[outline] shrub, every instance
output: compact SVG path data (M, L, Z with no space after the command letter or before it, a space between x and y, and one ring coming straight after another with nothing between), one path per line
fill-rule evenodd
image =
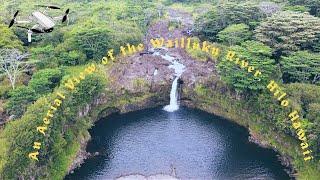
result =
M235 52L240 61L245 61L249 62L249 66L254 66L255 70L259 70L263 72L259 77L261 80L260 82L259 79L248 73L248 70L242 69L238 65L234 63L235 59L232 63L224 57L222 61L219 62L218 67L219 73L222 77L222 79L235 88L238 92L256 92L265 88L265 84L272 78L277 78L277 66L275 65L275 61L271 58L272 52L271 48L259 42L253 41L246 41L239 46L235 46L231 47L231 51Z
M320 1L318 0L289 0L289 3L292 5L301 5L305 6L310 10L308 10L310 14L316 16L320 17Z
M288 83L291 82L297 82L312 83L316 84L316 83L320 84L320 54L316 54L310 53L306 51L298 51L287 57L282 57L280 62L282 66L281 67L281 68L283 72L283 78L284 82Z
M29 105L36 100L36 92L31 88L26 86L22 86L15 89L10 92L9 93L10 98L9 98L7 103L6 106L7 111L11 114L15 115L19 117L24 113Z
M31 80L29 82L29 87L33 89L34 89L37 94L38 97L45 94L52 92L52 91L59 83L62 77L62 74L60 70L58 69L44 69L37 72L33 75Z
M312 16L307 13L303 13L288 11L277 13L270 17L264 22L261 23L259 27L255 30L255 35L256 39L275 49L275 53L276 51L278 56L282 54L288 54L294 51L307 49L311 48L318 39L318 37L316 37L320 35L320 18Z
M284 10L294 11L303 13L304 12L308 12L310 9L304 6L297 5L295 6L288 6L284 7Z
M55 47L51 45L45 45L47 46L35 47L30 49L31 59L37 61L37 63L36 64L39 69L48 68L54 68L58 66L58 59L56 55Z
M85 64L86 60L86 56L81 52L76 50L72 50L72 51L65 52L65 51L59 54L59 63L62 65L69 65L67 66L74 65L72 66L77 65Z
M258 25L260 20L266 16L259 8L258 5L251 3L227 3L218 6L201 16L197 19L195 25L198 32L202 40L203 39L207 39L212 41L216 41L218 32L222 30L228 26L228 25L235 24L243 23L249 25L250 29L254 29Z
M234 45L238 45L245 41L250 39L252 35L252 34L249 29L249 28L250 27L245 24L234 24L229 26L223 30L219 32L217 36L219 40L220 41L230 46Z
M87 134L87 130L92 124L89 118L78 118L78 113L86 104L91 102L103 89L105 81L100 72L96 72L96 74L92 74L85 77L72 93L68 93L61 87L57 89L67 97L63 102L60 108L56 111L46 132L46 136L41 135L34 129L39 125L43 124L42 117L44 117L49 108L49 104L55 99L55 95L51 94L47 96L38 99L19 120L9 122L4 130L0 134L0 177L4 179L25 179L29 178L42 179L63 179L66 173L68 168L72 162L72 159L80 147L79 142L83 134ZM34 152L32 146L35 141L42 143L38 158L39 162L31 161L27 156L30 152Z

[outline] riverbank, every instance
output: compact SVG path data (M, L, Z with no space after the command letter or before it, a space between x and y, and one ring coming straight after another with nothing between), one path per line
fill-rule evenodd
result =
M209 81L197 83L194 87L184 87L183 95L182 97L183 101L186 106L200 109L228 119L248 129L254 140L253 141L263 147L270 148L282 155L279 158L283 164L287 166L289 170L288 173L293 177L300 179L317 179L318 174L317 169L317 163L307 163L302 160L299 149L299 142L293 137L283 133L275 128L275 126L263 120L265 112L261 111L257 113L254 109L258 106L254 103L263 103L252 100L237 97L236 92L229 88L226 84L215 77L211 77ZM282 116L276 112L272 115L275 117Z
M74 174L66 176L66 180L86 179L88 177L95 179L111 179L136 173L148 176L161 173L166 174L176 174L175 177L183 179L231 179L235 177L242 179L246 179L250 177L260 178L265 177L277 179L290 179L283 169L285 169L277 159L277 154L272 150L262 148L252 143L248 143L248 131L244 128L232 122L200 110L184 107L180 107L178 111L174 112L167 112L160 107L154 108L150 108L123 114L113 114L106 118L102 118L90 132L92 136L92 140L88 145L87 150L92 153L97 152L101 155L88 159L82 167L76 170ZM175 167L177 173L172 172Z
M281 154L280 160L290 168L289 174L300 179L312 179L317 177L316 163L308 164L302 161L298 151L299 144L293 137L283 133L275 128L273 124L263 120L263 116L255 111L255 104L241 97L224 83L220 79L216 71L214 61L201 62L191 58L183 49L168 49L168 53L180 60L187 68L181 77L184 83L183 88L182 101L184 105L202 110L226 118L247 128L250 132L255 142L265 147L273 149ZM136 55L120 60L119 64L113 64L108 76L114 77L117 81L113 81L117 90L122 89L117 95L119 97L125 96L127 99L120 100L124 107L134 107L130 110L147 108L148 106L145 101L150 102L150 100L142 94L149 92L156 93L160 93L163 101L161 102L168 102L169 98L169 93L174 72L167 67L169 63L160 58L149 55ZM174 29L168 32L168 21L171 19L169 15L169 20L162 20L156 23L149 28L148 35L145 39L148 47L150 47L149 41L153 36L170 37L174 36L178 38L183 36L181 29ZM141 94L143 98L139 97L141 101L135 101L140 106L136 108L137 105L130 103L129 99L137 96ZM169 14L180 17L179 13L171 10ZM153 76L155 69L160 72L159 76ZM135 87L131 84L134 78L135 84L139 84L139 87ZM192 24L189 18L184 18L188 20L187 24ZM123 92L131 92L131 94L124 95ZM121 105L115 109L123 109ZM160 97L154 94L150 97ZM139 104L146 104L145 108ZM280 116L273 112L275 117ZM164 86L157 87L160 83ZM167 103L157 103L163 105ZM99 108L102 112L103 107Z
M0 143L4 145L0 149L0 179L4 177L8 179L23 179L28 178L33 179L42 178L61 179L75 168L81 165L84 159L90 156L85 150L90 139L89 129L100 119L116 112L123 113L168 104L171 87L174 77L174 71L169 68L170 63L162 58L148 54L135 54L129 57L121 58L116 62L105 67L98 65L99 77L94 76L85 80L75 94L66 101L66 105L55 117L53 126L46 139L42 139L46 145L39 163L37 164L24 159L26 152L30 151L33 140L25 137L33 137L34 127L41 122L37 119L45 114L45 109L52 99L51 95L41 98L32 105L21 119L9 123L1 134ZM306 163L301 160L298 141L291 136L276 128L275 124L265 121L266 115L270 118L278 119L283 118L273 107L266 107L262 110L257 108L261 104L269 105L273 103L265 103L263 98L257 99L240 96L220 79L215 67L215 60L199 61L191 57L182 49L170 49L165 52L179 60L186 68L181 77L184 83L182 89L182 101L184 105L202 110L223 117L239 124L249 129L254 142L273 149L280 153L282 161L287 165L291 164L297 171L292 171L298 179L317 179L319 174L316 163ZM183 36L182 29L178 28L168 31L169 21L175 19L187 20L181 24L192 24L192 19L188 13L183 13L170 10L168 19L161 20L151 26L145 39L148 43L150 39L159 36L167 38L178 38Z

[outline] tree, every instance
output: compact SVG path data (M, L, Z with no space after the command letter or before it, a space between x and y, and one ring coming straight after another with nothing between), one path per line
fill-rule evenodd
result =
M289 0L290 4L293 5L299 5L308 7L310 9L309 11L311 15L314 15L320 17L320 1L318 0Z
M44 69L37 72L33 75L31 80L30 80L28 85L33 89L34 89L37 94L37 97L51 92L59 83L62 77L62 72L58 69Z
M249 62L249 66L254 66L255 70L259 70L263 73L257 79L253 75L249 74L247 70L241 69L238 65L233 62L231 62L225 58L218 63L218 69L219 73L222 77L222 80L226 81L230 85L234 87L238 92L256 92L260 90L265 89L265 83L266 85L271 78L277 78L277 67L275 64L275 60L271 59L272 53L272 49L259 42L253 41L247 41L238 46L233 46L229 49L235 52L237 57L242 61L243 60Z
M250 3L228 3L219 5L198 18L195 25L198 33L202 39L208 39L212 41L218 40L216 36L218 32L225 28L229 25L243 23L249 25L252 30L255 27L261 19L265 17L265 14L260 11L258 5Z
M100 71L87 76L77 87L71 94L64 91L63 85L57 88L57 92L64 92L66 97L58 110L54 112L54 115L51 120L50 126L46 132L46 136L39 136L39 132L35 131L35 127L43 124L43 117L45 117L53 101L57 98L55 93L40 98L28 107L28 109L19 120L9 122L1 133L0 144L0 177L3 179L26 179L32 177L35 179L63 179L75 154L79 150L80 146L78 141L86 134L88 134L87 130L92 126L92 120L88 117L79 118L79 112L94 100L98 94L102 93L105 86L105 78ZM31 152L38 151L32 147L35 141L42 143L38 158L40 162L34 162L29 159L27 155ZM16 97L22 97L21 95Z
M320 112L320 86L315 85L311 84L299 83L291 83L287 85L286 84L286 89L287 93L291 95L292 99L296 105L300 106L299 109L301 109L301 117L303 117L303 126L304 126L308 136L309 147L310 146L313 152L315 158L319 158L320 148Z
M37 68L41 69L46 68L54 68L58 66L59 64L57 55L55 49L55 47L50 44L42 46L38 46L30 49L31 59L37 62L36 64Z
M238 44L240 44L245 41L251 38L252 33L250 32L249 28L250 27L245 24L234 24L229 26L223 30L219 32L217 36L220 41L230 46Z
M67 66L74 65L72 66L77 65L85 64L86 60L86 55L84 54L78 50L74 50L68 51L63 50L60 52L61 51L57 51L59 59L59 64L62 65L69 65Z
M261 23L259 27L255 31L255 35L256 39L262 42L275 49L278 56L284 53L286 54L292 51L307 49L311 48L314 42L318 40L318 36L320 33L320 18L315 17L310 15L306 13L302 13L289 11L285 11L283 12L277 13L270 17L265 21Z
M29 55L25 53L23 55L19 50L15 49L0 49L0 69L2 73L6 74L10 82L13 89L15 88L15 84L19 74L20 74L26 71L28 68L30 64L30 62L24 61L22 60L24 59Z
M87 59L100 59L104 56L108 49L109 48L113 48L110 41L110 32L111 31L106 28L100 27L78 27L73 29L70 33L66 35L66 43L70 45L70 49L74 50L78 50L86 55Z
M32 88L25 86L21 86L16 89L9 92L9 96L10 96L6 105L6 108L9 113L19 117L24 113L29 105L37 99L36 97L36 93Z
M10 30L12 29L8 29L7 25L1 24L0 25L0 32L1 36L0 41L0 49L3 48L15 48L21 50L23 50L22 43L15 34Z
M308 12L310 9L304 6L298 5L294 5L296 6L286 6L282 9L285 10L289 11L293 11L302 12L300 13Z
M282 57L280 62L281 66L281 69L283 73L283 80L288 83L290 82L294 82L315 83L320 83L320 54L313 54L306 51L298 51L287 57Z
M310 144L313 149L313 153L314 151L315 153L316 158L319 158L320 148L320 103L310 103L308 106L308 112L306 118L310 120L312 122L310 128L309 126L308 132L311 134L309 135L311 138L311 144Z

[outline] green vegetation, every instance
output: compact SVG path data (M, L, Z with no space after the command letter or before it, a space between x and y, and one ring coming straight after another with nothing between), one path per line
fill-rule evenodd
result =
M293 51L308 49L312 48L313 43L318 40L318 37L320 33L320 18L315 17L308 14L301 13L295 12L285 11L273 15L273 16L268 18L266 21L262 22L260 26L255 30L256 34L255 35L258 40L270 46L276 50L279 54L284 53L288 54Z
M223 30L219 32L217 36L219 41L229 46L238 45L242 42L243 42L250 39L252 34L251 33L249 30L249 26L248 26L245 24L235 24L229 26Z
M187 49L187 51L192 57L204 62L210 60L216 65L219 75L210 78L215 87L197 82L194 89L183 89L186 96L190 97L197 107L231 119L246 127L266 141L283 155L290 157L299 179L318 180L320 170L320 23L319 0L275 0L271 2L263 2L259 0L241 1L196 0L128 1L130 0L110 1L77 1L57 0L56 4L71 10L69 25L58 25L52 33L41 35L34 34L33 44L28 44L25 30L15 28L9 29L3 21L10 18L18 8L24 17L31 13L38 1L34 0L27 1L17 0L3 2L0 6L0 49L2 66L22 55L31 54L20 65L27 63L29 67L15 73L14 80L2 69L0 73L0 115L5 114L4 118L11 117L9 122L0 128L0 179L63 179L83 141L88 140L89 136L88 130L97 118L106 114L108 109L117 108L130 104L138 104L150 97L160 97L148 91L147 83L141 78L133 79L133 87L140 92L133 95L125 91L121 97L107 88L113 85L108 82L115 77L109 77L104 73L113 63L103 67L99 66L98 72L85 78L72 94L63 90L65 80L82 71L88 62L100 63L101 57L105 56L109 49L114 49L116 55L121 45L141 43L150 25L159 18L164 18L166 8L192 13L195 20L195 36L191 40L208 41L212 45L221 49L220 57L212 60L209 55L200 50ZM300 143L288 117L288 112L294 109L299 110L304 128L313 153L314 160L310 162L303 161ZM52 120L45 137L36 131L54 98L54 94L59 91L63 91L67 97ZM282 108L266 89L266 84L272 79L277 81L290 98L291 109ZM225 59L227 50L235 51L238 57L263 72L259 80L236 64ZM26 155L33 150L32 145L35 140L43 143L40 151L39 162L32 162ZM93 107L92 103L101 94L107 95L108 102L98 107ZM181 21L169 21L169 30L181 28ZM54 15L60 15L62 11L49 11ZM89 113L83 113L89 107Z
M254 28L258 23L261 19L265 17L265 15L259 8L257 4L249 3L232 3L220 4L203 15L198 18L196 24L197 30L202 40L203 39L216 41L218 37L216 37L218 33L229 25L242 23L247 24L250 28Z
M171 20L170 22L169 20L168 30L171 31L177 28L181 28L181 21L177 20Z
M0 48L16 48L21 50L23 49L22 44L22 43L13 32L9 29L8 29L6 25L2 24L0 24L0 32L1 36L0 41Z
M24 113L29 105L36 100L36 95L37 97L35 90L29 87L24 86L20 86L20 87L14 90L9 93L10 98L8 99L7 106L7 111L11 114L13 114L19 117Z
M308 10L310 9L304 6L296 5L294 6L286 6L284 9L284 10L293 11L301 12L302 13L310 11Z
M15 179L24 178L47 179L63 179L80 148L80 142L87 141L89 136L88 131L96 117L79 116L79 110L91 104L93 100L101 93L106 85L106 76L101 68L95 74L88 76L77 86L75 91L66 95L66 99L53 118L45 137L36 131L36 127L43 124L42 119L49 108L49 103L53 101L55 92L63 90L63 84L66 79L75 75L84 69L84 65L94 61L99 62L109 49L119 50L119 47L127 44L136 44L142 42L143 34L153 20L163 15L163 9L154 10L159 4L147 1L99 1L91 2L83 1L79 2L60 0L54 2L65 9L70 8L70 21L68 25L58 25L52 33L43 35L33 34L33 44L28 44L25 30L16 28L8 29L6 24L0 23L0 50L16 48L22 52L28 51L30 55L27 62L37 62L25 71L21 72L17 78L16 87L13 91L5 73L1 70L1 87L0 92L1 112L7 111L6 115L13 115L13 120L7 123L4 128L0 130L1 153L0 158L0 179ZM5 2L0 5L1 20L10 19L16 10L20 10L21 19L25 18L36 8L35 5L40 3L35 0L28 1L16 0L18 1ZM28 154L33 151L32 145L34 141L42 142L39 158L39 162L33 162L28 158ZM49 14L54 16L61 15L62 11L50 10ZM143 86L142 81L137 81L137 86Z
M297 179L306 179L317 180L319 176L319 165L318 161L308 162L304 162L301 154L300 143L298 140L291 136L290 120L287 117L289 111L283 108L272 99L271 94L262 93L257 96L251 96L239 99L232 98L235 96L232 88L226 88L225 83L212 77L215 81L215 89L209 88L206 85L198 83L196 86L195 91L183 91L189 97L190 97L197 107L206 111L211 112L217 115L228 118L250 129L250 131L258 136L260 140L266 142L283 155L291 157L293 165L298 171ZM314 94L315 91L319 91L319 86L309 85L306 91L300 88L307 86L304 84L295 84L287 86L288 92L296 91L297 87L302 90L290 97L295 101L297 108L301 108L300 104L296 102L308 97L311 99L319 96L319 94ZM319 152L319 130L318 132L319 126L315 125L318 121L312 121L304 120L305 125L309 134L314 152ZM307 114L309 113L313 114L313 111L309 110ZM314 104L314 99L309 103ZM316 108L316 104L311 106Z
M52 91L59 83L62 77L62 72L58 69L44 69L37 72L33 75L31 80L29 81L29 85L32 89L36 90L35 91L39 96L47 94L52 92Z
M21 86L9 92L8 96L9 96L7 104L7 110L9 114L14 115L17 117L21 117L21 116L27 109L27 107L40 97L47 94L52 92L52 91L59 83L62 77L62 74L60 70L56 69L44 69L35 73L30 81L28 86Z
M240 59L239 66L230 61L225 58L219 62L218 67L219 72L222 77L224 81L233 86L236 90L240 92L244 92L248 93L265 89L265 85L270 79L271 76L276 78L277 66L275 65L275 61L271 58L272 52L271 48L259 42L253 41L246 41L241 44L241 46L233 46L229 49L236 52L236 56ZM263 71L263 74L259 78L255 78L254 76L249 74L247 70L243 69L247 66L254 66L258 70Z
M1 74L0 75L6 76L9 81L10 81L11 88L15 90L17 81L19 81L19 76L28 71L29 67L33 64L33 61L28 61L24 60L28 57L28 53L21 53L18 49L12 48L13 49L5 48L4 49L0 49L0 70Z
M297 51L288 57L284 57L282 58L280 63L282 68L281 67L283 74L283 80L286 82L296 82L311 83L315 83L319 84L320 83L319 78L320 80L320 54L316 54L310 53L306 51Z
M1 142L5 145L1 147L1 152L0 161L5 162L5 166L0 166L1 177L8 179L15 179L20 176L49 178L47 177L56 177L53 179L63 179L67 169L71 162L69 158L72 157L79 147L78 140L87 130L92 125L90 119L82 117L78 117L78 109L83 108L86 103L90 103L103 88L106 84L101 72L95 74L89 75L76 87L75 92L69 93L61 87L56 90L65 93L66 98L60 108L52 119L45 137L36 131L36 127L43 124L42 119L49 108L49 102L53 102L54 94L50 94L37 100L33 105L29 106L27 112L23 115L21 119L8 123L1 135ZM43 142L40 152L39 162L33 162L26 155L34 151L32 145L34 141ZM22 129L24 131L16 131Z
M206 61L211 60L211 55L201 50L201 47L200 49L196 48L195 49L193 48L188 48L190 49L186 49L187 53L189 53L191 57L197 60L202 61ZM191 42L195 42L200 43L202 42L197 38L191 38ZM220 45L214 44L210 44L210 45L218 48L219 46L220 48Z
M291 5L295 5L304 6L309 9L310 14L316 16L320 17L320 1L316 0L289 0L289 2Z
M294 84L288 84L286 87L288 92L290 93L291 97L293 97L294 101L293 101L297 109L298 109L302 112L303 118L303 125L308 133L308 136L312 145L312 150L316 159L319 159L320 155L320 150L319 141L320 137L319 128L319 118L320 116L315 116L319 113L320 95L320 86L308 84L296 83L292 83Z
M320 23L319 12L318 1L309 0L296 1L281 1L282 5L274 3L261 3L257 1L230 3L219 2L209 11L198 18L196 26L201 40L209 39L214 43L223 43L230 46L229 50L235 51L241 60L246 60L263 72L263 76L259 82L249 73L236 64L225 59L225 55L228 50L224 48L217 65L222 81L214 90L202 84L198 84L195 89L196 95L186 92L195 102L199 101L197 107L210 111L222 116L232 119L245 126L249 126L254 133L258 134L282 154L290 157L295 168L298 172L298 179L318 179L320 167L319 160L319 111L320 91L319 87L320 77L319 55L320 39ZM312 144L314 161L304 163L299 141L288 117L288 113L294 109L301 112L302 126L306 132L309 144ZM272 98L272 94L266 91L266 85L271 80L276 80L289 96L292 108L284 109ZM215 77L213 81L219 81ZM225 86L229 86L227 92Z

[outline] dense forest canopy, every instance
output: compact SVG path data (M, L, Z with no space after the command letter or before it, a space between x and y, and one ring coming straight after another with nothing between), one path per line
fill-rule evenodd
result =
M1 67L9 63L23 69L12 72L16 77L14 84L10 81L10 77L4 68L0 69L0 124L5 124L0 130L0 176L9 179L36 177L59 179L64 178L71 159L80 147L79 141L85 137L93 122L88 118L75 119L77 111L93 100L94 96L102 92L109 79L104 77L103 68L98 68L99 73L88 76L75 92L73 96L64 103L63 108L55 118L55 122L48 132L48 138L41 139L46 145L37 163L30 161L25 155L33 150L31 145L38 136L32 129L42 121L38 117L42 117L54 97L55 92L62 90L61 85L71 76L83 70L88 63L98 63L108 50L119 47L128 43L133 44L142 43L150 25L161 19L165 19L167 8L177 8L192 13L195 23L193 27L194 35L201 40L219 45L224 51L231 50L236 51L240 58L248 61L264 72L259 82L241 69L226 61L223 56L218 58L216 67L223 82L248 104L244 105L254 114L259 114L261 126L266 129L271 129L294 138L293 142L299 146L299 142L294 130L286 119L288 112L279 110L278 105L265 90L265 84L272 79L277 81L290 96L295 109L301 111L302 122L312 149L314 160L308 164L302 160L298 147L288 152L293 160L293 164L303 179L311 179L320 176L320 66L320 0L277 0L267 1L251 0L231 1L215 0L164 0L160 1L144 0L97 1L79 0L58 0L53 3L64 8L62 11L49 11L55 16L70 7L70 19L67 25L61 24L50 34L35 35L31 44L27 42L27 35L24 29L8 28L8 23L15 11L19 9L22 17L27 17L38 4L47 2L32 0L28 1L16 0L14 1L4 1L0 6L0 61ZM8 61L14 53L27 55L18 64L14 61ZM196 51L192 56L199 56Z

